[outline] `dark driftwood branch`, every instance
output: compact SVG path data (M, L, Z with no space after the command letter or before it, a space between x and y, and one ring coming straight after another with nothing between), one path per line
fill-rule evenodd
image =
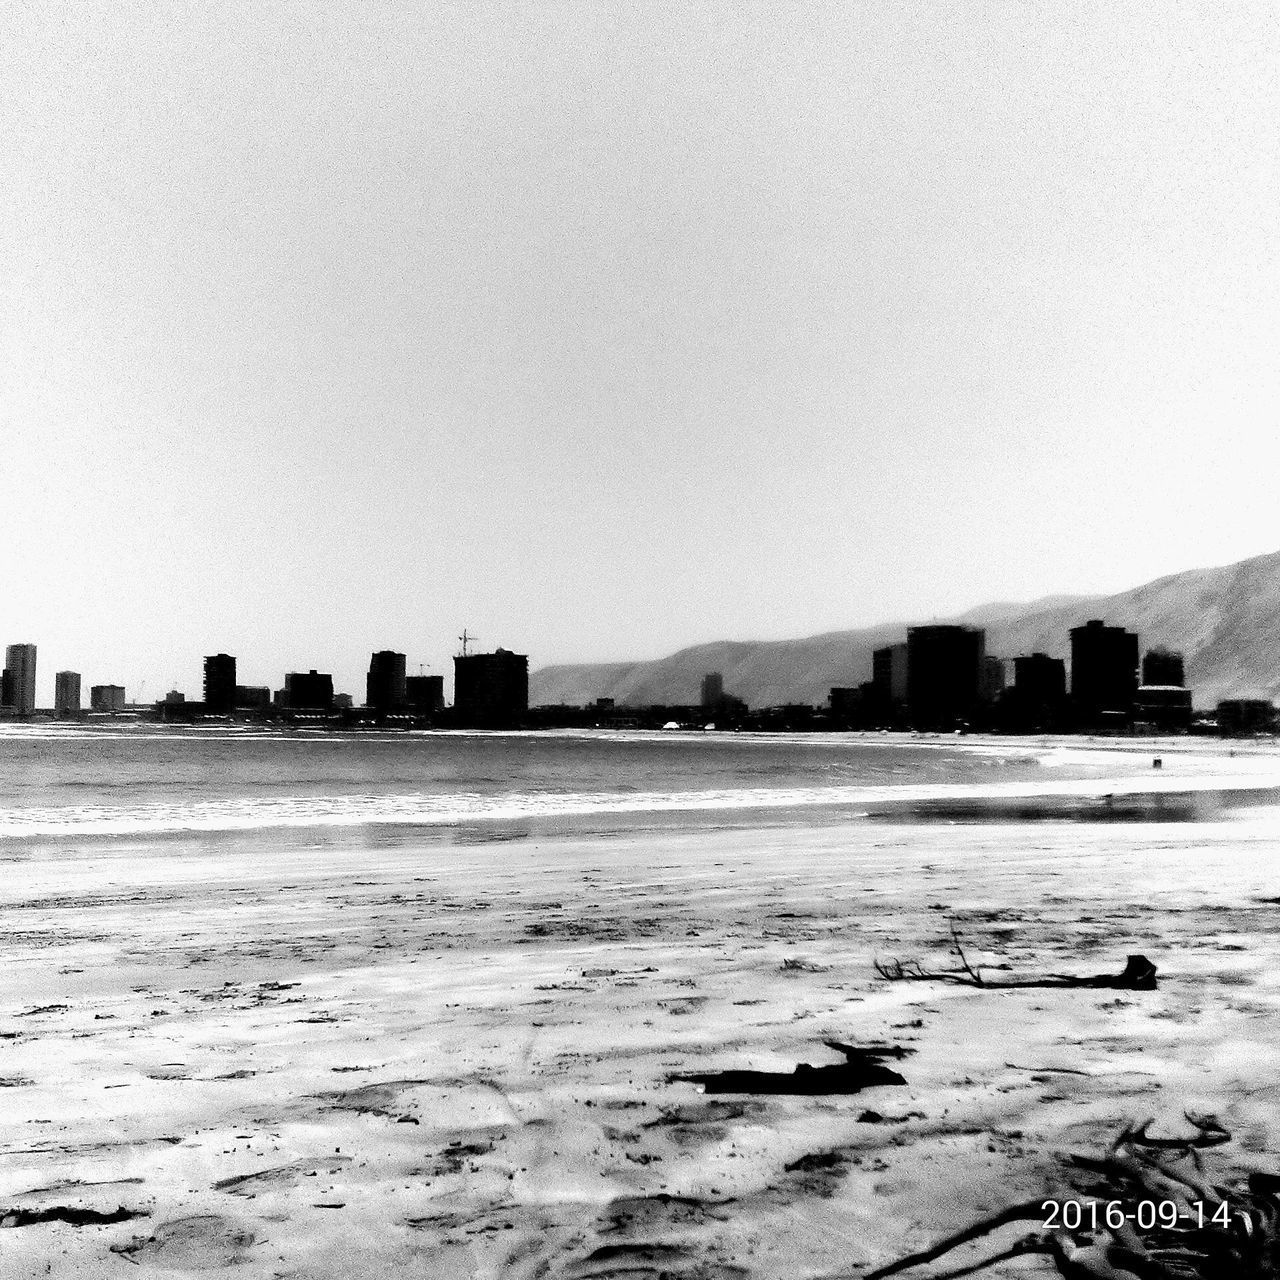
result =
M955 948L961 959L963 968L959 970L927 970L916 960L900 961L896 959L874 962L875 971L888 981L938 981L995 990L1052 988L1143 991L1157 989L1157 968L1143 955L1129 955L1124 969L1118 974L1099 974L1083 976L1052 974L1037 978L1005 981L990 981L969 965L957 941Z
M1131 1215L1118 1225L1091 1218L1079 1228L1034 1231L1004 1251L945 1274L951 1279L973 1273L1020 1253L1044 1253L1051 1257L1060 1275L1070 1280L1115 1280L1119 1277L1138 1277L1142 1280L1273 1280L1280 1275L1280 1176L1256 1172L1232 1186L1216 1186L1170 1167L1169 1160L1198 1160L1200 1151L1224 1144L1231 1136L1214 1116L1186 1115L1196 1134L1185 1138L1152 1138L1147 1132L1150 1121L1124 1130L1103 1157L1073 1156L1067 1164L1069 1190L1011 1206L921 1251L864 1275L862 1280L880 1280L935 1260L1016 1220L1042 1220L1044 1199L1106 1205L1117 1202ZM1161 1217L1148 1227L1134 1210L1140 1203L1172 1201L1180 1212L1172 1226Z
M1014 1205L945 1238L929 1249L910 1255L886 1266L865 1274L862 1280L879 1280L938 1259L962 1245L981 1238L1011 1223L1019 1221L1039 1221L1043 1219L1043 1198ZM1030 1241L1035 1240L1034 1250L1047 1252L1048 1248L1036 1235L1019 1242L1019 1252L1034 1251ZM987 1259L980 1265L987 1266L1010 1255L1002 1254L1000 1258Z

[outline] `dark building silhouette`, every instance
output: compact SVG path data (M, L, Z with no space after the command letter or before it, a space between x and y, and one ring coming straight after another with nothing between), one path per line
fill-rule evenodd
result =
M872 683L876 700L887 707L906 702L908 695L908 644L903 643L875 649L872 656Z
M236 705L236 657L220 653L205 657L203 686L205 707L210 714L226 714L232 712Z
M722 674L718 672L706 673L702 681L700 708L703 712L721 717L739 717L745 713L747 708L744 701L725 692Z
M244 686L236 685L235 690L235 707L240 709L264 712L269 709L271 702L271 691L268 687L254 686Z
M1142 664L1142 686L1181 686L1185 685L1183 654L1163 648L1154 648L1145 654Z
M831 721L835 727L850 728L861 722L864 717L864 691L862 687L831 687L829 694L829 710Z
M997 657L988 655L983 657L980 685L980 697L982 702L992 704L999 700L1006 687L1006 670L1004 661Z
M1066 670L1064 661L1039 652L1028 655L1021 655L1014 659L1014 684L1012 692L1022 707L1059 711L1066 700Z
M306 673L286 673L283 692L282 705L291 710L330 710L334 702L334 694L332 676L326 673L318 673L314 668Z
M122 686L108 685L91 686L90 693L90 704L93 711L116 712L125 710L126 689Z
M919 727L952 727L958 722L967 722L976 712L980 704L985 653L985 633L983 629L956 625L933 625L908 628L907 641L907 698L912 722Z
M1180 685L1143 685L1136 690L1134 705L1134 720L1157 732L1183 732L1190 729L1193 712L1191 691Z
M528 710L528 657L499 648L492 654L455 655L455 681L454 718L459 725L467 727L509 727L522 721Z
M55 713L61 716L78 716L81 711L81 674L70 671L62 671L55 674Z
M1217 703L1216 717L1220 733L1229 736L1248 736L1253 734L1274 732L1276 727L1276 709L1270 701L1259 699L1229 699Z
M406 700L413 713L420 716L434 716L444 709L443 676L437 675L419 675L406 677Z
M1110 627L1096 619L1071 629L1071 695L1074 712L1082 724L1096 724L1108 713L1126 715L1131 714L1138 685L1139 636L1120 627Z
M33 644L20 643L7 646L5 667L0 679L0 704L12 709L22 716L30 716L35 710L36 668L37 647Z
M372 654L366 685L366 706L384 713L403 707L407 700L405 661L405 654L389 651L379 651Z

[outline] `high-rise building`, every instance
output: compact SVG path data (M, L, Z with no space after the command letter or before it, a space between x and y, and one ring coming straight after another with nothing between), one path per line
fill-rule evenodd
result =
M55 712L60 716L75 716L81 712L81 674L71 671L62 671L55 674Z
M997 702L1003 693L1006 686L1006 673L1004 660L987 654L983 659L980 682L980 696L982 701L989 704Z
M126 689L122 686L108 685L91 686L90 693L90 705L92 710L102 712L116 712L125 710Z
M717 672L711 672L704 675L701 684L701 707L705 710L714 710L721 704L724 698L724 686L722 673Z
M520 722L528 711L528 655L521 655L499 648L493 654L455 655L455 685L454 714L458 724L471 727L510 727Z
M907 697L908 645L904 643L879 648L873 651L872 682L875 699L886 707L905 702Z
M286 673L285 680L283 705L292 710L331 710L334 699L332 674L320 673L312 669L306 673Z
M204 657L204 700L206 712L213 714L227 714L233 711L236 705L236 658L231 655L220 653Z
M1106 713L1131 714L1138 685L1139 637L1120 627L1106 626L1103 621L1095 619L1071 629L1071 696L1076 716L1085 724L1096 722Z
M907 696L912 722L919 727L948 727L967 720L975 714L980 704L985 650L985 633L984 629L955 625L929 625L909 628L907 642Z
M406 677L406 699L415 714L422 716L433 716L444 709L443 675L420 675Z
M1144 656L1142 666L1142 686L1181 686L1185 685L1183 654L1161 647L1149 650Z
M7 704L20 715L29 716L35 711L36 670L36 646L32 644L12 644L7 647L5 670L8 676L8 693Z
M379 651L372 654L366 685L366 706L382 713L386 713L404 706L407 701L405 655L392 651Z

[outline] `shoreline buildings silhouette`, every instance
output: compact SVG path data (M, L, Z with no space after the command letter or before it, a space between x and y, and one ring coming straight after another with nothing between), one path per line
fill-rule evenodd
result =
M36 645L8 644L0 686L0 717L149 715L178 724L208 717L269 721L332 720L345 727L379 726L479 728L691 725L759 729L907 729L931 731L1076 732L1096 733L1217 731L1227 734L1271 733L1276 727L1276 707L1262 697L1220 700L1213 720L1195 716L1182 653L1154 646L1140 657L1139 635L1093 618L1069 630L1070 663L1039 651L1005 660L987 652L985 628L958 624L907 626L904 639L873 650L869 681L832 688L825 708L802 704L753 708L726 690L722 671L705 672L694 701L679 705L618 705L603 697L588 706L529 706L528 656L500 647L488 654L466 651L473 638L463 633L463 651L454 657L454 703L446 706L442 675L407 675L405 654L388 648L371 653L363 706L335 689L332 674L314 669L286 673L280 689L237 684L237 656L219 652L203 657L203 699L190 701L177 689L151 705L130 705L121 684L93 684L87 713L81 703L82 676L75 670L56 673L53 712L38 712L35 703Z

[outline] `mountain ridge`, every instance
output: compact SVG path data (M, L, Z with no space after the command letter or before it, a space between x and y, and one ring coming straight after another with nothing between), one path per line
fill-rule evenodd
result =
M1274 698L1280 691L1280 550L1221 566L1183 570L1111 595L1048 595L1026 603L991 602L936 621L985 626L987 652L1005 659L1036 650L1069 659L1069 628L1096 616L1139 633L1142 652L1161 645L1182 652L1196 705L1209 706L1230 695ZM725 689L755 707L792 703L825 704L831 687L856 685L870 678L872 650L905 639L907 627L922 624L902 621L787 640L755 641L713 641L684 648L663 658L632 662L548 665L530 674L530 705L585 705L599 698L613 698L618 705L691 704L698 702L703 674L721 671Z

